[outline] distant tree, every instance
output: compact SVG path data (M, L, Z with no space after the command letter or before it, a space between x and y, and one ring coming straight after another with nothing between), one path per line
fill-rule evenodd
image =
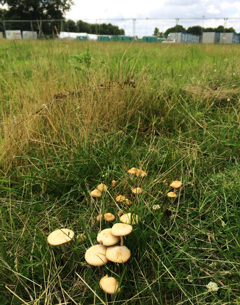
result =
M73 20L69 19L70 20L64 21L63 26L63 31L72 32L77 32L77 25Z
M183 32L181 33L186 33L186 29L181 25L177 25L174 27L170 28L166 30L164 34L165 36L166 37L167 37L169 33L178 33Z
M154 30L153 36L159 37L160 36L160 32L158 28L156 26Z
M219 26L216 28L215 27L215 32L224 32L224 26L221 25Z
M236 33L235 29L232 27L228 28L226 28L225 31L228 32L232 33L232 32Z
M190 27L187 29L187 33L193 34L196 35L200 35L198 36L202 35L203 28L200 26L192 26L194 27Z
M81 20L78 20L77 23L77 32L86 33L90 33L90 24Z
M205 29L204 27L203 32L215 32L215 29L210 27L206 28Z

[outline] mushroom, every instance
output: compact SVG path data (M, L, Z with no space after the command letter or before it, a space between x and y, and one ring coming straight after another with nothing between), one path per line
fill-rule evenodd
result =
M115 217L112 213L105 213L104 215L104 219L109 222L112 221L114 221Z
M47 236L47 241L50 245L55 246L60 246L63 253L65 254L66 252L66 246L65 244L69 242L73 239L74 235L74 233L72 230L65 228L61 229L58 229L49 234L48 238Z
M182 182L180 181L173 181L170 185L170 187L174 188L174 192L176 192L176 189L180 188L182 186Z
M121 247L123 244L123 236L125 236L131 233L133 229L133 227L131 225L127 224L119 223L117 223L113 225L112 230L112 234L116 236L119 236L121 241Z
M138 215L130 213L126 213L128 214L123 214L120 218L120 220L121 222L126 224L130 224L134 225L134 224L138 223L139 219Z
M136 195L141 194L143 191L143 189L139 187L138 187L134 189L132 189L132 193L134 193Z
M97 236L97 241L105 246L111 246L116 244L120 239L120 237L112 234L112 230L110 227L109 229L105 229L100 232Z
M129 200L127 199L126 198L124 202L128 205L131 205L133 203Z
M171 198L176 198L177 196L175 192L170 192L166 194L168 195L167 196Z
M97 187L97 189L101 192L105 191L109 188L104 184L99 184Z
M125 246L112 246L107 248L106 255L107 259L113 262L118 263L124 263L130 258L131 254L130 250Z
M102 196L102 192L97 189L94 189L90 194L91 198L92 197L98 198Z
M118 182L116 180L112 180L111 182L111 186L115 187L116 186Z
M51 233L50 234L47 239L48 243L53 246L57 246L65 244L69 242L73 239L74 235L74 233L73 231L69 229L64 228L62 229L58 229L54 231Z
M118 195L120 196L117 196L115 200L118 202L122 202L126 200L126 197L122 195Z
M102 214L100 214L96 216L96 220L99 221L100 221L101 217L102 219Z
M142 178L148 175L147 174L147 173L141 169L137 169L136 174L137 177L141 177Z
M106 257L106 253L107 247L106 247L103 245L97 244L99 245L95 245L88 249L85 254L85 260L86 260L88 264L95 266L101 266L107 263L108 261L108 259Z
M108 277L108 274L101 279L99 284L101 289L105 292L109 294L113 294L120 291L120 288L118 288L119 284L119 282L113 277Z
M138 169L134 167L133 167L127 171L128 174L133 175L137 173Z

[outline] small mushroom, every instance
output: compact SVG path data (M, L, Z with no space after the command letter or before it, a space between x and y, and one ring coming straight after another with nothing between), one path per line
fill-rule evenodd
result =
M170 184L170 188L171 187L175 189L177 189L181 187L182 186L182 182L180 181L174 181Z
M116 180L112 180L111 182L111 186L115 187L116 186L118 182Z
M138 215L137 214L127 213L128 214L123 214L120 218L120 220L121 222L126 224L130 224L134 225L134 224L138 223L139 219Z
M140 169L137 169L136 176L139 177L143 178L143 177L147 176L147 173L144 171Z
M167 193L167 196L171 198L176 198L177 197L176 193L172 192L168 192L170 193Z
M99 284L101 289L105 292L109 294L113 294L120 291L120 288L118 288L119 284L119 282L113 277L109 277L108 274L101 279Z
M126 172L131 175L135 175L137 173L138 169L134 167L133 167Z
M112 230L110 227L109 229L105 229L100 232L97 236L97 241L105 246L111 246L116 244L120 239L120 237L112 234Z
M126 198L124 202L128 205L131 205L133 203L129 200L127 199Z
M131 254L130 250L125 246L112 246L107 248L106 255L107 259L113 262L118 263L124 263L130 258Z
M57 246L65 244L69 242L73 239L74 235L74 233L73 231L69 229L64 228L62 229L58 229L54 231L51 233L50 234L47 239L48 243L53 246Z
M122 195L118 195L120 196L117 196L115 200L118 202L122 202L126 200L126 197Z
M97 189L94 189L90 194L91 197L98 198L102 196L102 192Z
M99 221L100 221L101 217L102 219L102 214L100 214L96 216L96 220Z
M101 192L106 191L108 188L105 184L101 183L103 184L99 184L97 187L97 189Z
M108 259L106 257L106 253L107 247L106 247L103 245L97 244L99 245L95 245L88 249L85 254L85 260L86 260L88 264L95 266L101 266L107 263L108 261Z
M115 217L112 213L105 213L104 215L104 219L109 222L112 221L114 221Z
M132 193L136 195L141 194L143 191L143 189L139 187L132 189Z

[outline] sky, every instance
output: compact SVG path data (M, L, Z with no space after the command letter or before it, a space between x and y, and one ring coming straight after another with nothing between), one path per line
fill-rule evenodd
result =
M155 27L158 27L161 32L165 32L169 28L175 26L177 23L183 25L186 29L190 26L199 25L205 27L216 27L219 25L224 25L228 28L233 26L238 33L240 31L240 1L232 0L151 0L144 1L134 0L123 0L119 1L107 0L89 0L85 1L75 0L71 10L64 16L68 19L76 20L83 20L90 23L111 23L125 30L125 35L136 35L141 36L153 34ZM239 19L230 19L232 18L239 18Z

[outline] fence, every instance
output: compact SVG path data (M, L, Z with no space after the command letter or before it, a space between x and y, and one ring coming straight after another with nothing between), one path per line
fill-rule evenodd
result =
M221 26L225 29L231 27L240 32L239 23L240 18L223 18L210 18L203 16L200 18L133 18L95 19L86 19L82 21L92 24L94 24L95 32L94 34L99 34L99 28L101 23L111 23L124 30L126 36L137 36L141 37L146 36L152 36L155 28L158 28L160 32L164 33L168 28L174 27L177 25L181 25L185 28L198 25L204 28ZM38 35L48 35L55 34L62 31L73 31L69 27L70 25L63 19L54 19L50 20L0 20L0 31L5 33L7 30L38 31ZM77 32L86 32L78 27Z

